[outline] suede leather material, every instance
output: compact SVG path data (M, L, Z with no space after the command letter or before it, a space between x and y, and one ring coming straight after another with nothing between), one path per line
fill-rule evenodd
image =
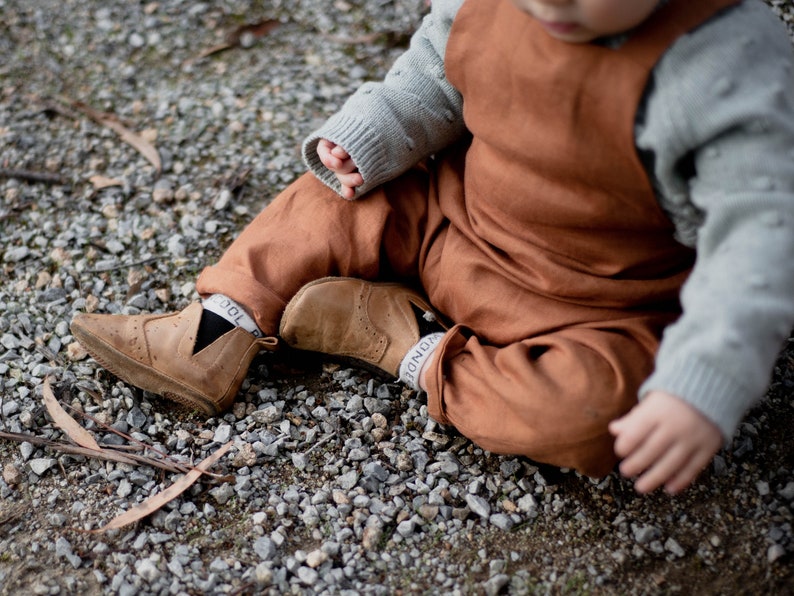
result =
M401 285L389 283L375 284L356 279L330 277L305 285L288 304L281 321L279 335L291 347L361 360L397 377L401 360L420 338L419 326L411 304L416 305L422 311L432 310L428 302L417 293Z
M215 414L230 407L254 357L263 349L275 349L277 341L273 338L257 339L241 328L233 329L196 354L192 352L202 311L200 303L195 303L177 314L120 316L116 315L82 314L74 318L71 326L73 334L97 361L120 378L139 387L210 414Z

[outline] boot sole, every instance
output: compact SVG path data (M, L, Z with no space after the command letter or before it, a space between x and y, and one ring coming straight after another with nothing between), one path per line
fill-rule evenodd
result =
M127 383L149 392L160 395L189 409L202 411L209 415L218 414L220 410L214 403L178 381L131 358L107 344L92 334L88 333L77 324L72 324L71 332L85 348L95 361L114 375Z

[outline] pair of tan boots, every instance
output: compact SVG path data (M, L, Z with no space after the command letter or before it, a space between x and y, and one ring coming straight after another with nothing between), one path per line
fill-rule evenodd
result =
M126 382L209 415L219 414L231 406L253 359L262 350L275 351L281 342L278 337L257 338L240 327L234 328L197 353L193 353L203 309L200 303L195 303L178 313L155 315L127 315L77 314L71 324L72 333L98 363ZM279 327L279 337L290 347L352 359L396 377L402 359L420 338L420 324L416 312L433 312L428 302L416 292L399 284L370 282L349 278L323 278L304 286L287 305Z

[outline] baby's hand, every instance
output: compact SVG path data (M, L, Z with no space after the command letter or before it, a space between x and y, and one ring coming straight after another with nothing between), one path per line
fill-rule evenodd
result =
M342 196L347 199L352 199L355 194L355 188L363 184L363 179L351 157L344 148L326 139L321 139L317 147L317 153L323 165L335 174L342 187Z
M609 430L615 437L615 453L623 459L619 467L622 474L627 477L639 476L635 483L636 490L641 493L648 493L663 485L668 493L676 494L688 487L721 447L722 437L720 429L704 415L692 406L674 395L659 391L652 391L626 415L609 423Z

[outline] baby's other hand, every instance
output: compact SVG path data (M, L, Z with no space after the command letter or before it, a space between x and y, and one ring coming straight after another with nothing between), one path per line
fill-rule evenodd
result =
M621 474L627 477L639 476L635 483L636 490L641 493L648 493L663 485L668 493L676 494L687 488L707 465L722 445L722 435L720 429L702 413L683 400L671 394L660 391L652 391L636 406L624 416L611 422L608 429L615 437L615 453L623 459L619 467Z
M363 178L359 172L356 165L346 150L340 146L326 139L321 139L318 144L317 148L317 152L321 162L324 166L334 173L342 188L342 196L348 199L352 199L355 194L355 188L363 184Z

